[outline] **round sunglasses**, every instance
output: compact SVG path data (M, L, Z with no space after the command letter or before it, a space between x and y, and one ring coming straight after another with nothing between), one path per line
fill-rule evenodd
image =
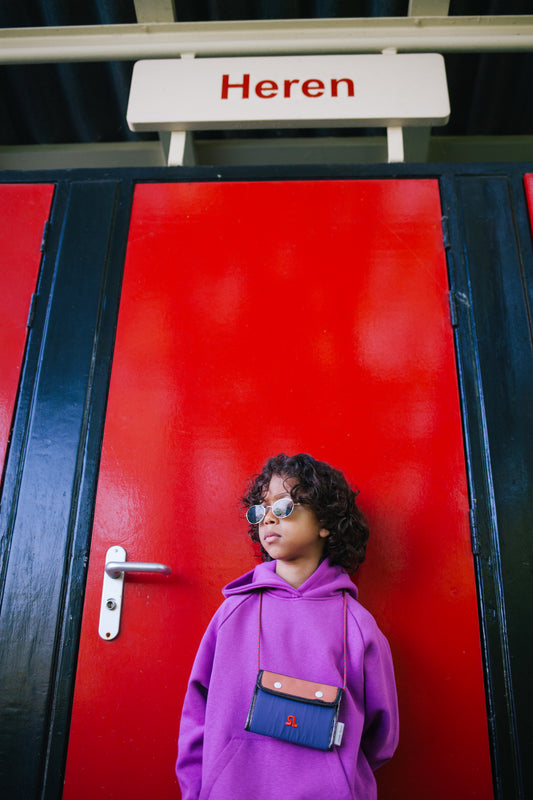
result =
M271 508L273 513L276 518L281 519L289 516L292 512L295 506L300 504L294 502L290 497L284 497L277 500L270 506L261 505L261 504L251 506L246 513L246 518L250 524L259 524L265 517L269 508Z

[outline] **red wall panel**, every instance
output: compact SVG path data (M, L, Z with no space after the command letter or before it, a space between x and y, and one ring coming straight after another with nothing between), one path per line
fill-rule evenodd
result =
M32 294L35 289L40 263L40 248L45 222L48 218L53 192L53 185L1 184L0 189L0 301L2 305L0 316L0 460L3 465L10 433L27 333L26 327Z

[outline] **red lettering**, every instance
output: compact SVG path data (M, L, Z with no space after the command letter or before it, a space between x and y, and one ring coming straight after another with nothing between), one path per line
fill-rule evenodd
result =
M296 722L296 717L292 715L288 715L285 725L296 728L298 726Z
M331 89L332 97L338 97L338 83L346 83L347 89L347 97L354 97L354 85L353 80L346 78L341 79L331 79Z
M276 96L279 87L274 81L268 80L263 80L258 82L255 88L255 92L258 97L263 98L270 98Z
M299 83L299 79L294 79L292 80L285 80L284 83L284 97L289 98L291 93L291 88L293 84L295 84Z
M243 74L241 82L230 83L230 75L225 73L222 77L221 99L228 99L230 90L240 90L241 99L249 99L250 93L250 74ZM355 93L354 80L347 78L331 78L331 97L339 97L339 91L344 92L346 97L354 97ZM266 79L257 82L254 89L256 96L262 99L269 99L277 96L280 90L279 85L274 80ZM323 96L326 88L324 82L319 79L306 79L301 85L301 90L304 96L311 98ZM300 79L284 79L283 84L283 97L291 99L292 86L300 84Z
M222 88L221 99L228 99L228 93L229 89L242 89L242 99L248 99L249 94L250 74L243 74L243 82L239 84L240 83L229 84L229 75L225 74L222 77Z
M304 94L308 97L319 97L323 95L325 87L323 81L316 79L309 79L304 82L302 86L302 90Z

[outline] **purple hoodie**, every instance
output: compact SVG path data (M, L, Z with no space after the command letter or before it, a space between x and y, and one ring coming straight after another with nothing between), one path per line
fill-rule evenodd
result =
M323 800L332 796L337 800L374 800L377 795L373 771L393 756L398 740L397 700L390 648L372 616L357 602L357 590L345 570L326 561L296 590L275 573L275 562L264 562L223 589L226 600L216 612L202 640L192 670L182 712L176 770L184 800L275 800L286 796L293 800ZM347 687L341 703L339 720L346 724L341 745L326 753L246 731L245 725L258 671L257 660L259 593L263 590L261 637L261 668L311 681L343 687L343 589L347 594Z

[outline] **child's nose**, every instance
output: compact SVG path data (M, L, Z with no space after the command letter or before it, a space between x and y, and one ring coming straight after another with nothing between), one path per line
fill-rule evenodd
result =
M273 513L272 508L268 508L267 512L266 512L264 520L264 524L271 524L275 523L279 520L278 519Z

